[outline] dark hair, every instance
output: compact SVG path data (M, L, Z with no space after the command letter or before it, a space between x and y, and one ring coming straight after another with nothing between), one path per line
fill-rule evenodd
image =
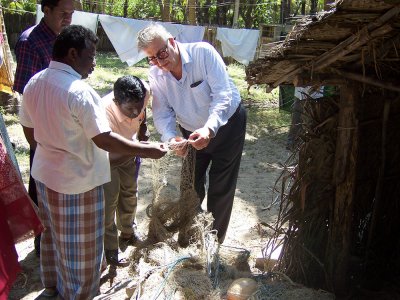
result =
M76 48L79 55L82 50L89 47L89 42L96 44L98 40L97 36L89 29L79 25L70 25L65 27L57 37L54 44L52 53L53 59L61 59L66 57L70 48Z
M142 81L138 77L129 75L118 78L114 85L114 97L115 101L119 104L131 102L139 103L144 101L146 94L146 89Z
M51 9L55 8L54 7L58 6L58 4L60 0L42 0L41 3L41 9L43 13L44 11L44 7L46 6L50 8Z

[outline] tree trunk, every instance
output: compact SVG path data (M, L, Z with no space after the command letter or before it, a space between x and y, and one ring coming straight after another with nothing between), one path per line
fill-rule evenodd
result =
M211 0L206 0L204 4L203 3L203 7L199 8L198 19L199 24L205 25L203 24L208 24L212 23L210 19L209 8L210 10Z
M253 17L253 13L255 6L254 4L256 4L256 0L251 0L246 3L250 5L248 5L241 9L240 12L243 19L245 28L252 28L253 26L254 21Z
M290 13L290 5L291 1L289 0L281 0L281 18L280 22L281 24L285 24L288 17L289 17Z
M226 17L227 11L227 7L225 4L224 6L225 2L224 0L217 0L216 19L217 24L221 26L227 25Z
M238 28L238 22L239 10L240 0L235 0L234 16L233 19L232 27L234 28Z
M196 17L196 0L188 0L188 5L187 3L188 11L188 23L191 25L195 25L197 24Z
M311 15L316 14L317 10L317 8L318 0L310 0L310 13Z
M306 9L305 11L306 5L306 1L304 0L302 0L301 5L301 14L304 15L306 14Z
M164 22L170 22L171 17L170 16L170 0L158 0L158 3L160 8L162 20Z
M128 14L128 0L126 0L124 1L123 12L123 17L126 18Z

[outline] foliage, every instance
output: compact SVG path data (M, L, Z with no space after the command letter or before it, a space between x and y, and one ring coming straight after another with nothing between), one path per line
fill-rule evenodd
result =
M2 7L10 9L11 14L12 13L17 13L22 14L28 11L29 12L36 12L36 1L32 0L20 0L16 1L10 0L1 0L1 3Z
M130 1L128 9L128 14L131 18L140 19L160 19L161 15L161 13L157 1L143 1L137 0L135 1Z

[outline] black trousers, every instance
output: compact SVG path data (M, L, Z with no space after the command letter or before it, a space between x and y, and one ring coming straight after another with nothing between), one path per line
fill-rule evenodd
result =
M229 119L228 123L221 127L214 138L212 138L208 146L201 150L196 151L195 180L195 189L199 196L201 201L205 199L206 176L207 170L210 164L209 174L209 181L207 193L207 210L212 213L215 220L213 226L218 232L218 237L220 244L224 240L230 219L238 176L240 164L245 137L247 117L246 110L240 105L234 115ZM191 132L180 127L182 133L185 138L188 138Z

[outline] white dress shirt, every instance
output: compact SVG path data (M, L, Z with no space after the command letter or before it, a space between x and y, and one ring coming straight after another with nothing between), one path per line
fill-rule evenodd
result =
M51 61L48 68L38 73L30 79L24 90L24 95L20 111L20 122L24 127L34 128L34 137L37 145L31 173L33 178L43 183L49 188L59 193L68 194L76 194L85 192L110 181L110 169L107 152L97 147L91 139L101 133L111 131L106 116L105 110L101 103L101 99L97 93L81 79L81 75L68 65L59 62Z
M182 61L182 77L179 81L169 72L164 71L155 66L150 69L149 76L150 87L153 93L153 102L152 106L154 123L163 141L167 141L176 136L176 120L185 130L192 131L206 126L216 135L219 128L227 123L229 118L234 114L240 103L240 94L228 74L224 62L216 50L209 44L204 42L192 43L182 43L176 42L179 48Z

